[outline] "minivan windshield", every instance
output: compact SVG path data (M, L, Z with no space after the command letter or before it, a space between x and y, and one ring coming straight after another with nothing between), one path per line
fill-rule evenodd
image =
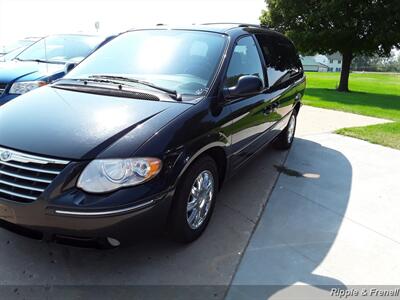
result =
M219 65L226 43L226 36L221 34L201 31L181 30L170 30L159 29L155 30L140 30L128 32L119 36L91 55L68 74L64 79L77 79L88 78L95 75L127 77L148 82L154 85L175 91L180 94L198 97L204 95L210 87L213 77ZM139 88L152 89L145 86Z
M64 63L70 60L77 59L81 60L91 53L104 39L104 38L97 36L73 35L53 35L42 39L28 48L16 57L17 60L28 61L39 61L60 63Z

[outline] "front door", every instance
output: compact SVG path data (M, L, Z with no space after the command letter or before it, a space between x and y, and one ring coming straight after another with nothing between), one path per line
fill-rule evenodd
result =
M265 142L263 138L264 134L269 126L267 121L269 114L274 110L271 106L270 95L263 90L259 94L248 97L241 97L237 99L230 100L225 104L230 107L232 114L232 122L230 126L230 130L232 141L230 154L232 154L231 159L232 167L235 169L250 156L260 148ZM246 36L241 38L237 41L229 64L225 81L225 87L232 87L236 85L239 78L245 75L256 75L262 80L265 88L265 78L262 64L257 47L252 36Z

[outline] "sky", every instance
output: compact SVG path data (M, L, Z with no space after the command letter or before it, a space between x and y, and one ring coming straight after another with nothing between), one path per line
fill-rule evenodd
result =
M160 23L173 25L212 22L230 22L259 23L259 18L262 9L266 7L264 0L143 0L0 0L0 45L16 39L31 36L41 36L56 33L73 33L81 31L88 33L96 32L95 23L100 22L99 33L105 34L119 32L138 26L154 25Z

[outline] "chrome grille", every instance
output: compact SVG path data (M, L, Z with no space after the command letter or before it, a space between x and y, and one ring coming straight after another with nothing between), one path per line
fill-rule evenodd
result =
M3 148L0 147L0 197L3 198L14 201L23 202L31 202L36 200L54 179L64 168L69 162L67 161L35 156Z

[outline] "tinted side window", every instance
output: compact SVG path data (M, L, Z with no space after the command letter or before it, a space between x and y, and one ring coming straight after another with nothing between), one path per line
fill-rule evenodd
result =
M266 61L268 78L270 86L271 86L279 80L282 82L287 81L294 77L295 77L302 73L302 66L296 50L293 44L287 39L279 35L257 34L256 37L260 44L265 61Z
M264 84L264 75L261 61L256 44L252 37L247 36L240 39L237 43L235 47L229 64L225 81L225 87L231 87L236 85L239 78L244 75L255 75L259 77Z

